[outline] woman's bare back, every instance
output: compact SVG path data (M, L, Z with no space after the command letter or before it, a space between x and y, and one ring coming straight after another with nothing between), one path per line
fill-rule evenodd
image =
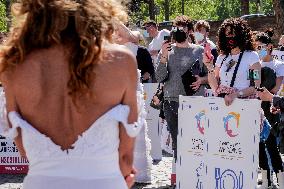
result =
M94 67L95 80L92 83L92 89L95 99L90 99L84 98L77 101L78 107L73 104L71 96L68 93L67 83L70 77L67 58L65 49L61 46L57 46L47 49L35 51L26 57L24 62L20 64L11 72L9 71L5 73L4 86L6 92L7 104L7 111L18 111L22 117L42 133L50 137L53 142L59 145L64 149L68 149L77 139L77 137L90 127L97 119L114 106L121 103L129 105L132 110L129 117L129 122L134 122L137 117L137 108L135 95L132 89L136 87L137 78L135 58L120 46L109 45L106 50L102 55L102 61Z

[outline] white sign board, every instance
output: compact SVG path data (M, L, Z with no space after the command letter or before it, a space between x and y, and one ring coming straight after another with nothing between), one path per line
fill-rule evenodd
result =
M28 160L25 158L21 157L18 151L18 150L12 140L5 139L4 137L0 136L0 174L10 174L27 173L28 171Z
M192 100L186 101L184 97L180 97L180 102L178 124L179 131L177 140L178 142L178 156L176 168L177 170L177 188L190 189L203 188L205 172L206 147L205 144L205 129L208 122L208 119L204 108L205 106L203 99L203 97L194 96L189 98ZM196 106L191 103L192 101L196 102Z
M145 83L144 86L145 100L147 115L146 122L147 120L148 130L148 135L151 141L151 153L150 153L153 160L161 160L162 158L161 138L161 126L159 122L159 110L153 109L150 105L152 98L156 92L158 85L158 83Z
M258 153L260 121L260 101L256 100L246 100L236 99L231 106L225 106L224 99L215 97L186 97L180 96L179 119L178 152L177 177L177 189L184 189L252 189L256 187L257 183Z
M274 50L273 49L272 54L273 58L277 60L282 61L284 62L284 51Z

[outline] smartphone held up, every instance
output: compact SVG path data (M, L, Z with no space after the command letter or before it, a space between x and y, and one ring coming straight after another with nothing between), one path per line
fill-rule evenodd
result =
M168 35L169 36L164 36L164 40L167 44L168 42L168 49L167 47L168 51L171 51L172 50L171 46L172 40L172 36Z
M164 36L164 41L167 41L169 44L171 41L171 36Z

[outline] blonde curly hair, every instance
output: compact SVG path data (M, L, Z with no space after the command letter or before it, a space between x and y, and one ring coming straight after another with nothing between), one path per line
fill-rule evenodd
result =
M102 50L102 44L104 40L110 40L114 29L114 23L121 21L126 21L127 17L124 7L119 0L23 0L12 5L12 13L14 16L14 22L8 37L1 49L0 74L7 69L22 63L27 55L36 49L48 48L54 45L59 44L64 45L68 51L70 78L68 82L69 93L74 99L77 94L81 95L90 92L90 79L94 76L93 69L99 61Z

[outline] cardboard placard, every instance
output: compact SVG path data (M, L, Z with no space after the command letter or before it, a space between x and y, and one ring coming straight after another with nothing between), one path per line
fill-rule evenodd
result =
M28 161L26 158L22 157L21 157L15 144L12 140L7 139L1 136L0 137L0 174L24 174L28 172Z
M180 189L235 189L242 189L255 188L257 184L258 155L260 124L260 100L251 100L235 99L234 103L230 106L225 106L224 99L216 97L186 97L180 96L179 121L178 150L177 179L177 188Z

